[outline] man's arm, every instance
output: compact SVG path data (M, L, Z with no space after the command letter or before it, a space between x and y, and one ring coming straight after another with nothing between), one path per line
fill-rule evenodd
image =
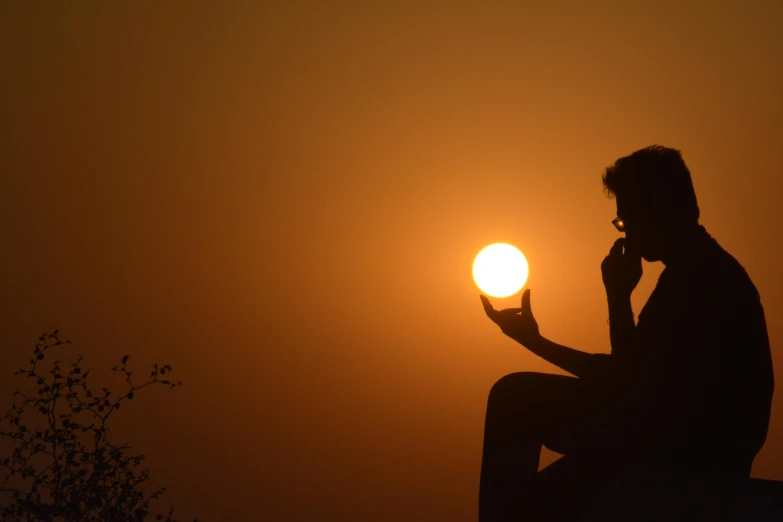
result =
M525 290L522 297L521 308L513 308L502 310L495 310L485 296L480 296L487 316L500 327L504 334L527 348L535 354L566 371L580 378L590 379L605 376L608 372L611 359L608 354L593 354L573 349L553 342L545 338L540 334L538 325L533 315L530 303L530 290Z
M643 270L641 257L638 253L630 252L625 246L625 238L619 238L615 242L601 265L602 277L606 291L609 310L610 340L613 355L623 358L631 349L635 328L634 318L630 298L642 275Z
M610 370L611 360L609 354L595 354L581 351L555 343L539 335L539 338L529 341L525 345L531 352L577 377L588 380L598 379L607 376Z
M630 352L635 328L634 316L630 298L630 294L623 295L619 294L615 295L607 294L609 314L611 353L616 356L622 358Z
M578 377L586 379L601 378L608 376L611 366L616 358L622 358L631 351L634 332L636 327L629 293L621 292L607 293L609 313L611 352L614 359L607 354L595 354L584 352L555 343L541 336L535 341L526 346L530 351L562 369Z

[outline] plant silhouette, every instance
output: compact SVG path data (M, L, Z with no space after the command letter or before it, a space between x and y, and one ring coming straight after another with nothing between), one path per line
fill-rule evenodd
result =
M108 422L124 403L131 401L142 390L151 386L164 386L172 390L183 383L169 379L171 365L154 365L148 377L142 382L134 381L132 372L127 366L129 355L111 370L123 374L127 388L118 396L105 387L98 393L88 385L90 370L84 368L81 355L67 364L55 359L48 370L43 367L60 347L72 341L59 339L59 330L39 337L29 364L13 374L25 377L36 387L31 394L17 388L13 405L0 420L3 427L0 436L10 441L13 447L11 455L0 460L0 467L4 472L0 486L0 515L4 521L31 520L81 522L104 521L122 522L141 521L150 518L150 503L160 498L166 488L161 488L145 494L143 487L149 478L148 470L140 467L146 456L132 454L128 444L117 445L108 438ZM175 522L172 506L166 514L158 514L154 519Z

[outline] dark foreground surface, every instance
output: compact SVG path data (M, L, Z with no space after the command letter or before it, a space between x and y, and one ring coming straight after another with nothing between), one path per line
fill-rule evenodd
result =
M580 522L596 522L633 521L637 522L658 521L676 522L685 521L740 521L783 522L783 482L761 479L745 479L702 474L686 474L656 470L636 470L625 472L617 477L608 488L601 493L583 515L576 520Z

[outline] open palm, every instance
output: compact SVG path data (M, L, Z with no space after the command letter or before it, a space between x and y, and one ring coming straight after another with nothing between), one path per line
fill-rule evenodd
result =
M533 315L530 303L530 290L528 289L523 294L521 300L521 308L512 308L500 310L495 310L487 297L483 295L480 296L485 311L487 315L494 323L498 325L503 333L525 346L527 346L540 338L539 327Z

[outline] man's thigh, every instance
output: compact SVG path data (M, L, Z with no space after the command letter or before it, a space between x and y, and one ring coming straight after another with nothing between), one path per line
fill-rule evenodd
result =
M538 393L535 399L538 405L537 428L542 444L551 450L564 455L581 454L599 452L609 445L614 417L612 403L604 388L579 378L550 374L533 374L532 380L539 381Z

